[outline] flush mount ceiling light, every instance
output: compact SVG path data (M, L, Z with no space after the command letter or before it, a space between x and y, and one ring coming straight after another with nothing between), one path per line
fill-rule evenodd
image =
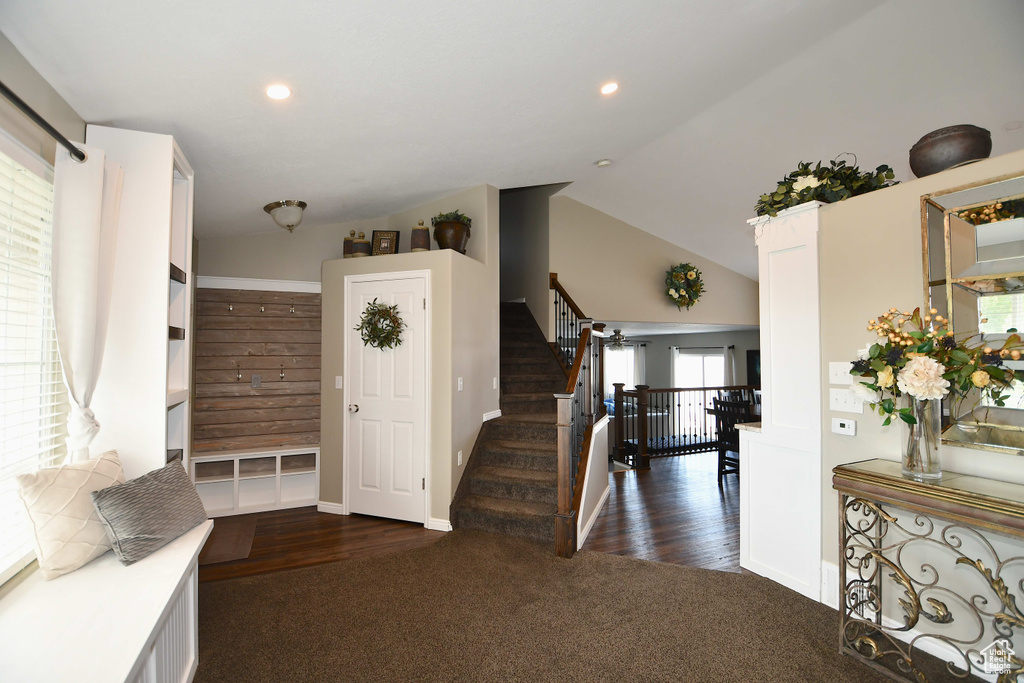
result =
M616 82L609 82L601 87L600 92L605 95L609 95L617 91L619 86Z
M600 168L604 168L611 165L612 161L609 159L602 159L595 162L595 165Z
M307 206L306 202L297 200L283 200L270 203L264 207L264 211L271 215L276 224L282 228L292 232L297 225L301 222L303 211Z
M615 329L613 334L606 339L606 344L615 348L622 348L627 338L622 334L620 329Z
M267 87L265 92L268 97L275 100L281 100L289 98L293 92L288 87L282 84L275 84Z

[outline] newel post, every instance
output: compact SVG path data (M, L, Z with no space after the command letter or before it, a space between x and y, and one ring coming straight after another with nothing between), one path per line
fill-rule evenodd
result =
M648 403L649 399L648 395L649 385L637 385L636 388L638 396L637 403L637 413L638 451L637 470L643 470L650 469L650 458L648 450Z
M573 394L554 394L557 401L557 488L558 498L555 519L555 549L558 556L566 558L572 557L576 549L576 515L572 508L573 486L572 477L571 426Z

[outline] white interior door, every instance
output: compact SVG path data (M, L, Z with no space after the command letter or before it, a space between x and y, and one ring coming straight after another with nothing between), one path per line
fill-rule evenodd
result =
M348 410L346 414L346 484L349 512L419 522L425 522L425 486L427 443L426 348L427 332L426 300L427 284L424 276L404 277L391 275L388 279L347 282L345 319L346 331L346 373L348 389ZM401 344L390 350L364 345L356 328L365 309L374 299L389 305L397 304L400 317L406 325Z

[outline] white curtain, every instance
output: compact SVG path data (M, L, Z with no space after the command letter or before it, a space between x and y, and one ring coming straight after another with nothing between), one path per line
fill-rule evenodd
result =
M58 149L54 175L53 308L58 345L66 383L72 403L68 424L69 461L83 460L89 458L89 446L101 427L90 407L101 366L108 322L123 175L123 171L118 164L106 160L104 150L78 144L88 155L84 162L76 162L65 149Z
M733 386L737 384L736 379L736 375L735 356L733 347L727 345L723 347L724 369L724 376L723 380L725 386Z
M634 386L646 384L646 344L633 344L634 356Z

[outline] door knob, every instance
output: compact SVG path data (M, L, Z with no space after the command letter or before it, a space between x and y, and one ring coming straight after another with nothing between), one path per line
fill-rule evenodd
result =
M353 404L349 405L348 409L350 413L357 413L359 410L359 406L356 404Z

